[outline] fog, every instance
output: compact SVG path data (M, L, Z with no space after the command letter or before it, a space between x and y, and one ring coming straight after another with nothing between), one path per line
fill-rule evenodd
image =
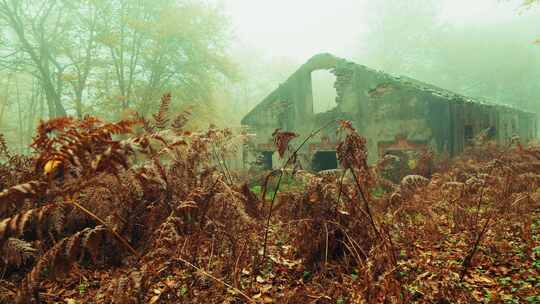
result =
M353 49L357 47L359 37L367 30L365 4L359 1L288 1L284 0L270 1L225 0L225 6L229 13L237 39L235 46L252 48L270 57L288 57L302 62L316 53L325 52L331 52L337 55L348 57L354 54Z
M167 92L173 93L172 106L176 111L188 106L195 109L198 125L214 124L239 126L241 118L282 83L302 64L318 53L328 53L385 72L407 76L463 94L534 111L539 111L540 47L535 41L540 37L540 10L534 1L525 1L533 5L525 6L521 0L434 1L418 0L353 1L261 0L141 1L127 0L101 1L82 1L22 0L0 2L0 133L20 147L29 145L39 120L66 115L81 117L88 115L114 120L138 113L147 117L159 107L160 96ZM320 111L331 109L336 94L333 86L334 76L329 73L314 73L315 108Z
M331 1L282 1L224 0L222 4L230 18L234 32L233 52L241 63L245 75L249 80L252 73L258 76L251 81L262 82L255 86L263 91L254 90L240 103L250 108L281 82L301 64L315 54L328 52L364 65L391 73L410 76L467 95L484 97L494 102L518 105L537 110L540 89L532 79L540 78L540 47L533 43L540 35L540 10L536 7L525 7L521 1L498 1L490 0L468 1L426 1L422 0L404 1L355 1L351 0ZM314 79L314 86L325 81Z
M234 27L237 47L250 47L260 51L265 50L265 54L272 57L290 57L302 61L319 52L330 52L343 57L356 56L359 48L369 44L368 33L377 30L372 28L374 21L381 13L380 9L394 6L400 9L392 12L401 14L395 18L411 17L410 26L414 26L416 16L422 18L422 11L415 11L420 6L430 7L438 6L440 10L435 13L438 22L459 26L471 26L494 25L517 21L524 16L520 4L516 2L497 2L493 0L468 1L464 0L418 1L376 1L354 0L324 1L297 0L293 1L281 0L272 1L254 0L224 0L223 4Z

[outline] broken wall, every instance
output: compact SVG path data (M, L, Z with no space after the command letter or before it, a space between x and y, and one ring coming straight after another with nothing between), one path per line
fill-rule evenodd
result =
M242 124L248 126L255 137L251 144L254 151L273 151L273 145L271 135L276 128L297 132L303 139L316 129L331 121L339 119L351 120L356 129L368 140L369 163L375 162L387 146L398 145L413 148L428 147L437 152L447 152L451 155L456 155L463 151L469 139L490 128L490 135L501 143L507 141L516 133L525 141L536 136L536 116L507 107L476 102L466 97L405 77L396 77L326 54L322 54L314 57L302 66L242 120ZM328 70L336 76L336 107L326 112L316 114L313 110L313 94L311 73L317 70ZM337 140L335 128L326 128L311 139L309 144L300 151L299 158L305 168L309 168L316 151L334 151Z

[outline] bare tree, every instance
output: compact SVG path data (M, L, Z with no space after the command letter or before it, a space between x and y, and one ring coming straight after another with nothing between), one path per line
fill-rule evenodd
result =
M106 48L110 55L111 62L114 68L114 72L119 91L122 108L129 107L134 85L136 70L139 63L141 50L144 45L143 41L144 37L143 31L137 27L137 21L139 23L147 17L147 13L144 7L145 1L137 0L132 1L126 0L113 0L100 6L100 15L102 27L100 29L100 41Z
M75 112L80 119L83 115L83 95L87 87L89 78L92 71L98 64L99 49L99 45L97 40L98 36L99 8L93 3L86 4L74 1L71 17L78 21L70 27L69 35L69 39L62 47L63 54L65 54L71 63L64 76L64 80L70 84L73 90L74 96Z
M49 105L49 114L54 117L67 115L61 100L62 88L62 80L61 75L66 66L60 62L57 56L59 41L66 27L58 1L50 0L37 0L33 1L19 0L0 0L0 21L9 30L5 31L8 36L5 41L11 48L11 54L18 54L23 55L31 69L30 72L40 79Z

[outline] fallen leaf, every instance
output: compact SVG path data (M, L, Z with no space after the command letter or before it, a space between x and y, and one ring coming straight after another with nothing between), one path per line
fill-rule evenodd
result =
M160 298L160 295L156 295L152 297L148 303L149 304L153 304L157 302Z
M263 286L259 289L262 293L268 293L273 287L273 285L269 284L267 284Z

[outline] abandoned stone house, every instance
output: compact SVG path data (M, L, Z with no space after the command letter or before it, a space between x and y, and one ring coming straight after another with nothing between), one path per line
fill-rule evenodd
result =
M452 156L459 154L475 136L482 132L500 143L506 142L517 134L523 143L536 137L537 119L536 114L507 106L491 104L481 100L460 95L410 78L393 76L328 54L320 54L313 57L270 94L243 118L241 122L254 136L244 151L244 160L246 164L258 157L267 169L278 166L271 135L276 128L295 132L304 137L331 120L341 119L350 120L362 136L367 137L369 160L372 163L385 154L400 151L416 151L427 148L439 153L445 152ZM304 168L316 170L336 169L338 165L335 152L336 142L336 129L327 128L311 139L299 153L301 163ZM315 113L313 101L312 72L326 69L335 75L334 87L336 91L335 107L325 112Z

